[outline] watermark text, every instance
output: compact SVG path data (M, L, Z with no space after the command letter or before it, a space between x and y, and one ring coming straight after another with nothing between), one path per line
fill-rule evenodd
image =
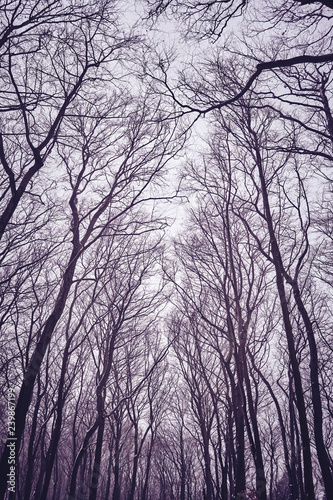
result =
M16 444L15 421L15 391L11 386L8 390L8 401L7 408L8 406L7 419L7 442L6 446L8 447L8 458L9 472L7 476L8 491L15 492L16 484Z

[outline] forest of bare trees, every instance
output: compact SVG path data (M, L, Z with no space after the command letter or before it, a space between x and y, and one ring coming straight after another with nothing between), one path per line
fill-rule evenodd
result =
M1 0L0 5L0 425L0 500L329 500L333 498L333 268L332 166L333 162L333 3L329 0L288 0L276 2L253 0Z

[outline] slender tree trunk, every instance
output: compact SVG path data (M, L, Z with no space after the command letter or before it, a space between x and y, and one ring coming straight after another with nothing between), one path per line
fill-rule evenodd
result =
M105 417L101 416L99 425L98 430L96 446L95 453L94 462L90 486L89 500L96 500L97 497L98 485L100 474L101 462L102 452L103 440L105 425Z
M37 427L37 421L40 404L42 396L40 393L40 389L39 378L38 379L38 394L36 404L34 410L30 434L28 450L27 463L28 466L25 481L24 498L29 499L31 493L34 477L33 472L36 466L35 463L36 449L34 452L34 446Z
M294 407L294 393L292 376L289 372L289 406L290 424L290 428L291 465L291 469L294 480L294 484L297 486L298 494L297 498L299 497L303 500L305 499L304 483L303 479L302 462L301 450L299 434L298 426L297 421L295 414Z
M255 365L254 360L252 365L255 370L263 381L267 388L275 405L278 416L279 426L280 424L281 435L284 453L285 464L287 471L289 483L290 495L291 500L297 500L297 482L296 477L297 476L293 475L290 463L286 431L281 410L279 403L268 380L264 376L261 372Z
M235 379L229 365L225 365L229 378L230 382L232 398L230 402L231 409L234 417L235 425L235 439L233 435L232 421L230 421L229 427L230 437L229 441L232 448L234 478L230 477L230 493L232 499L241 500L246 487L245 470L245 422L244 417L243 382L243 373L241 364L237 363L238 356L236 351L235 358L237 366L237 382ZM236 446L233 445L234 438L236 442Z
M323 418L319 379L319 375L318 356L316 342L311 320L304 305L297 282L289 277L286 281L291 285L297 307L302 317L306 330L310 353L310 365L311 387L312 402L314 421L314 432L316 448L325 488L326 496L328 499L333 490L332 464L324 442L323 431Z
M94 423L87 432L82 445L80 449L74 462L70 483L70 489L69 493L68 500L76 500L76 487L77 477L80 465L85 453L89 443L90 439L98 428L99 422L98 417Z
M298 410L303 451L303 462L306 500L315 500L313 478L310 438L309 434L302 383L294 342L292 327L287 302L283 278L283 269L282 260L275 234L266 185L258 141L257 137L254 131L250 127L250 131L254 139L257 163L260 180L263 201L265 213L270 239L273 262L275 269L276 281L283 318L292 370L295 386L295 392Z
M233 421L232 414L233 416L232 405L229 397L228 400L229 403L228 416L227 439L226 444L226 455L227 467L229 483L229 492L230 498L234 498L234 490L235 480L234 482L236 467L236 456L234 444L233 425Z
M134 424L134 452L133 465L130 489L128 495L128 500L134 500L135 491L136 485L136 480L138 465L139 454L138 437L138 424L136 421Z
M227 459L224 465L223 461L222 450L223 437L221 431L221 424L218 411L216 415L217 422L218 444L218 449L217 453L218 457L218 460L216 460L216 466L217 470L216 475L216 481L219 482L219 487L217 490L217 499L223 498L228 498L227 477ZM218 464L220 465L221 473L221 479L219 479L218 468ZM227 443L225 443L226 451L227 456L227 447L228 449Z
M239 380L235 389L235 398L233 402L234 406L234 412L236 432L236 453L235 476L235 489L234 498L237 500L241 500L243 496L246 487L245 474L245 426L244 419L242 391L239 385L240 381Z
M114 485L112 497L112 500L120 500L120 443L122 428L121 413L116 420L116 429L115 450L114 473Z
M57 457L55 461L54 474L54 480L53 493L52 500L56 500L61 497L62 484L61 483L59 480L58 460Z
M56 455L61 434L62 420L64 401L63 391L67 366L69 355L69 351L70 341L67 341L65 348L62 364L61 374L59 384L58 391L57 412L56 421L53 430L46 458L46 472L45 476L44 483L41 495L40 500L46 500L52 473L54 462Z
M108 471L107 482L105 496L105 500L109 500L110 496L111 485L111 481L112 463L112 446L110 443L109 448L109 452Z
M148 491L149 479L152 453L154 442L153 432L152 432L147 459L147 464L146 468L145 479L141 497L141 500L147 500L148 496ZM180 500L185 500L185 496L184 494L184 499L181 498Z
M244 322L242 311L242 306L239 299L240 295L238 280L234 258L234 248L232 240L231 231L230 211L232 202L231 198L230 179L229 179L225 211L225 228L227 244L228 260L230 264L231 276L231 283L234 295L235 305L235 327L230 327L230 332L234 332L237 327L237 335L240 348L236 348L234 353L237 373L238 385L237 405L236 406L243 415L242 420L247 422L247 428L256 469L256 492L259 500L267 500L266 484L266 480L264 468L257 420L253 405L252 395L248 371L245 347L247 339L247 327L251 314L247 309L247 318ZM236 496L245 490L245 477L236 489ZM254 435L253 439L246 413L246 401L248 407ZM241 438L242 446L244 446L244 434ZM245 383L246 395L244 390ZM231 323L234 321L230 318ZM241 418L239 414L238 419Z
M46 471L46 459L45 455L43 451L43 447L44 447L43 443L45 440L46 431L46 427L44 427L43 436L42 440L41 441L41 450L42 450L41 454L40 469L38 478L36 486L34 493L34 500L39 500L43 483L43 479Z
M254 459L256 471L256 491L258 500L267 500L267 485L265 473L260 439L257 417L254 407L251 388L249 376L245 354L245 346L241 346L243 352L243 356L244 376L246 389L247 399L247 404L251 421L253 433L255 450Z
M78 248L74 246L68 265L63 278L61 289L58 295L54 309L46 322L24 377L20 391L16 407L16 447L19 448L25 427L26 418L31 401L36 377L40 370L41 364L49 344L51 340L52 334L64 310L66 302L72 283L78 255ZM8 472L8 456L9 450L7 441L0 462L0 468L3 472L0 479L0 499L4 498L7 485L6 479Z

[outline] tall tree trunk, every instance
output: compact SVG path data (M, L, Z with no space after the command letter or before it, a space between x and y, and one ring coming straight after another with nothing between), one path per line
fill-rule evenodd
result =
M260 439L257 417L255 410L252 396L251 385L249 377L245 352L245 346L241 344L240 348L242 351L244 375L247 399L247 405L249 412L252 428L254 440L254 458L256 473L256 491L258 500L267 500L267 485L265 473Z
M70 341L68 340L66 344L62 364L61 373L58 390L57 412L56 419L52 434L46 458L46 472L45 476L44 483L41 495L40 500L46 500L54 463L57 451L61 433L64 398L63 392L66 372L69 355L69 351Z
M47 320L33 354L23 380L16 407L16 447L19 449L25 427L26 418L31 401L36 377L39 372L45 354L51 340L52 334L64 310L66 302L72 283L78 255L79 255L79 248L75 244L70 259L62 281L62 285L57 298L53 311ZM7 486L6 478L9 470L8 457L9 449L7 445L8 441L1 456L0 469L3 473L0 479L0 499L4 498L5 493Z
M323 432L323 418L319 379L319 374L318 355L314 331L313 330L312 323L302 300L297 281L288 276L285 280L291 285L296 304L305 325L310 354L310 364L311 390L314 424L314 432L317 455L321 470L327 499L333 491L333 486L332 463L327 451L324 441Z
M138 465L139 455L138 434L138 424L136 421L134 424L134 452L133 465L131 481L130 489L128 495L128 500L134 500L135 491L136 485L136 481Z
M80 465L85 454L89 443L90 439L98 428L99 422L98 417L88 430L83 441L83 443L75 459L71 476L69 493L68 500L75 500L76 496L76 489L77 477Z
M43 451L44 444L43 443L45 440L46 430L46 426L44 426L42 440L41 438L41 443L40 448L41 446L41 452L40 469L38 478L34 493L34 497L33 495L34 500L39 500L43 483L43 479L45 474L46 468L46 459L45 455Z
M254 140L255 150L264 207L270 240L272 257L275 269L276 283L280 301L287 341L290 360L295 387L295 392L298 410L303 452L303 462L306 500L315 500L313 478L310 438L309 434L302 383L295 347L292 328L284 284L282 259L275 234L266 185L259 145L257 136L249 124L249 129Z
M103 440L105 425L105 418L101 415L98 430L96 446L95 453L94 462L91 479L90 486L89 500L96 500L97 497L98 485L100 474L101 462L102 452Z
M273 401L278 415L278 419L280 427L283 447L285 464L287 471L289 484L290 496L290 500L297 500L297 481L296 476L292 473L292 469L290 463L288 447L286 431L281 410L279 403L270 384L259 369L257 368L253 359L252 360L252 365L254 369L259 375L262 380L266 386Z
M38 374L38 394L36 404L34 410L33 416L30 433L28 450L27 463L28 466L25 480L24 497L29 500L31 492L34 478L33 472L36 466L35 464L36 450L34 450L35 439L37 427L38 411L39 413L40 403L42 398L42 394L40 394L40 378Z
M112 445L110 442L109 449L109 455L108 468L108 472L106 488L105 496L105 500L109 500L110 496L111 484L111 480L112 464L113 460L112 459Z
M152 452L154 443L154 433L152 432L148 453L147 460L144 485L142 491L141 500L147 500L148 496L148 491L149 479L151 463ZM185 500L185 494L183 499L182 497L182 492L181 495L181 499L179 500Z
M233 402L234 408L234 413L236 432L236 453L235 476L235 490L234 497L236 500L240 500L243 498L244 492L246 488L245 473L245 429L243 405L242 390L240 386L240 381L238 381L235 390L235 397Z
M122 432L122 428L121 413L115 416L116 420L116 430L115 449L114 472L114 485L112 497L112 500L120 500L120 495L121 491L120 484L120 441Z
M289 373L289 404L290 426L290 436L291 458L291 469L295 483L298 489L298 496L302 499L300 500L305 500L305 496L303 476L302 463L301 449L298 425L295 413L294 402L295 397L294 393L293 384L292 374Z

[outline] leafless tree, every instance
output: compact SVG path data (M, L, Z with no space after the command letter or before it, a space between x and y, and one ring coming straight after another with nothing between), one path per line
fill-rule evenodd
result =
M16 428L17 446L19 446L24 430L26 417L32 397L35 380L57 324L65 309L67 300L74 280L78 279L88 248L91 253L100 239L111 232L113 227L120 233L141 231L135 228L137 223L154 225L156 218L147 212L146 220L139 215L138 206L154 202L160 195L157 190L153 194L152 181L161 177L161 173L166 162L176 154L182 143L175 127L158 120L159 112L156 107L150 113L148 102L149 98L145 95L140 105L130 101L126 94L114 95L107 98L95 97L90 101L78 104L76 118L72 115L63 126L69 136L68 141L58 132L55 161L65 169L64 176L59 180L59 184L69 191L68 206L64 205L66 223L64 251L67 255L67 264L60 263L57 287L57 297L50 309L48 317L43 320L39 330L35 333L34 346L24 376L16 408L17 424ZM6 446L1 460L7 463ZM125 217L131 212L133 222ZM160 220L155 227L160 227L164 223Z

